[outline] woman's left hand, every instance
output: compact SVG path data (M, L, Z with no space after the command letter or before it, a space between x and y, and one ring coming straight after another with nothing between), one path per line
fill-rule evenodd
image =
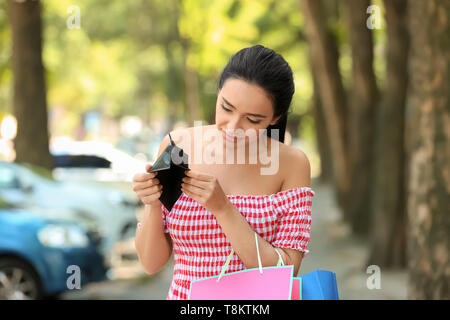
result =
M219 214L226 210L231 203L226 196L217 179L213 176L196 171L188 170L184 173L188 176L183 178L182 188L181 190L194 200L201 204L203 206L209 211L215 215Z

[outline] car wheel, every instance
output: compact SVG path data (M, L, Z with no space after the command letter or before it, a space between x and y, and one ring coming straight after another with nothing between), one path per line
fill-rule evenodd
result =
M33 269L21 260L14 258L0 258L0 300L6 299L7 300L28 300L41 299L43 296L43 292L39 277L37 275Z

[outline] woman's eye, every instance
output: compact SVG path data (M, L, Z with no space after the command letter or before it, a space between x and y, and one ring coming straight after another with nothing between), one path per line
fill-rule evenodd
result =
M249 118L247 118L251 123L256 124L260 123L262 121L258 121L252 120Z
M249 121L250 122L253 124L257 124L261 122L262 121L252 120L249 118L247 118ZM224 110L227 112L231 112L233 111L227 108L222 104L221 105L221 106L223 109Z
M231 112L231 110L227 108L222 104L221 103L222 108L227 112Z

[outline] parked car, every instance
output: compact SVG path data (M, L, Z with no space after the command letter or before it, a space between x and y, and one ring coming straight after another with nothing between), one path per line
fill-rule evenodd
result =
M50 296L54 296L69 289L69 285L77 285L77 279L70 281L69 277L73 276L78 278L80 289L88 283L101 281L105 280L108 269L108 264L100 250L101 238L77 224L57 219L49 219L28 210L13 208L0 201L0 299L40 299Z
M112 187L121 191L125 196L128 199L138 206L142 206L143 204L132 190L132 186L131 181L121 180L111 169L111 162L108 160L100 156L71 154L60 154L58 155L53 155L54 164L53 175L54 178L60 181L69 181L82 182L91 186Z
M139 203L134 199L127 198L125 194L117 189L98 186L92 186L85 183L73 182L66 182L54 180L49 172L43 171L39 168L0 161L0 197L17 206L26 207L37 207L45 209L61 210L61 214L66 210L75 211L80 216L95 220L101 234L105 236L104 247L105 254L110 254L116 242L128 239L135 235L138 207Z
M55 162L55 168L52 172L57 180L93 180L107 182L118 181L127 182L131 182L132 178L136 172L145 170L146 158L144 154L141 158L132 156L125 152L116 148L110 143L98 141L73 141L65 139L59 139L50 144L50 150Z
M55 168L111 168L111 162L103 157L90 155L79 155L63 154L53 155L54 163Z

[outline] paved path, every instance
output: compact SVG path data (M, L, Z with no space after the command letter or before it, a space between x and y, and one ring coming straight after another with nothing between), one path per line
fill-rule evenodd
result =
M371 274L366 273L367 268L366 261L368 253L368 245L363 241L359 240L350 234L346 225L342 223L340 210L334 205L332 189L328 186L316 184L313 180L312 187L316 194L313 200L311 238L309 246L310 254L303 260L300 270L300 274L304 274L316 269L330 270L336 273L340 298L345 299L407 299L406 287L407 281L407 274L405 270L395 271L381 271L381 289L368 289L366 283L368 278ZM136 263L128 268L117 269L117 274L128 279L120 279L89 285L81 290L68 292L62 295L61 299L165 299L169 289L173 268L172 259L161 272L152 276L146 275Z
M367 280L373 273L367 273L368 243L350 234L348 226L342 222L342 215L340 209L335 205L333 191L329 186L317 184L313 182L312 186L316 194L313 200L312 215L311 240L308 246L310 251L307 257L303 259L299 274L304 274L316 269L329 270L336 273L340 299L407 299L407 270L391 271L385 271L381 269L381 289L367 289Z

